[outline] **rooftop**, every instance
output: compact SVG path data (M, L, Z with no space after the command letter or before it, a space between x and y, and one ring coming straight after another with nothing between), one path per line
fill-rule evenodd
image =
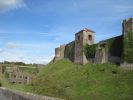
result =
M75 34L77 34L83 31L95 33L94 31L88 28L85 28L80 31Z

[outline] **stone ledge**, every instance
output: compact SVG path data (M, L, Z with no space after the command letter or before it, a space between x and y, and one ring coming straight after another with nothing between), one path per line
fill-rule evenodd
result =
M7 89L3 87L0 87L0 93L6 97L10 99L8 100L64 100L62 99L56 98L45 96L38 95L30 93L26 92L28 93L18 92L20 91L14 91Z

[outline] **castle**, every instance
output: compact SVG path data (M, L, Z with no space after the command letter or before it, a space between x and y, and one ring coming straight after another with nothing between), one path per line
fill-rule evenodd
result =
M54 61L56 61L60 60L64 58L67 58L73 62L77 64L85 64L89 62L100 63L112 62L118 64L123 64L128 62L124 60L126 59L125 55L123 54L126 49L126 43L125 45L124 41L129 38L127 37L130 31L132 34L131 36L133 36L133 22L133 18L129 18L129 19L123 21L122 26L122 35L116 37L101 41L99 43L95 44L94 45L95 36L95 32L93 30L89 29L86 28L80 31L75 34L75 40L67 44L63 45L55 49L55 54ZM84 48L87 43L90 46L96 45L96 51L94 57L87 58L84 51Z

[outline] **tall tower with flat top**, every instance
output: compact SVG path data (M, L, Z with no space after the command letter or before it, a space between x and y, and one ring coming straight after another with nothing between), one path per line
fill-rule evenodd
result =
M79 32L75 34L75 53L74 62L77 64L86 64L88 61L84 53L84 48L86 44L91 45L95 44L94 43L94 36L95 32L89 29L86 28L84 29Z
M123 24L123 35L126 36L129 32L133 32L133 18L129 18L129 19L124 20L122 26Z
M123 43L123 55L124 63L133 63L133 18L129 18L129 19L123 21L123 40L124 38Z

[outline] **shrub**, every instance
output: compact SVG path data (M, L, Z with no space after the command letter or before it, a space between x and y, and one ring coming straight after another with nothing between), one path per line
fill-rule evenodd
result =
M86 44L84 50L85 54L87 58L94 58L95 56L96 48L96 44L92 45L90 45Z
M112 74L117 74L117 72L118 71L114 70L113 69Z

